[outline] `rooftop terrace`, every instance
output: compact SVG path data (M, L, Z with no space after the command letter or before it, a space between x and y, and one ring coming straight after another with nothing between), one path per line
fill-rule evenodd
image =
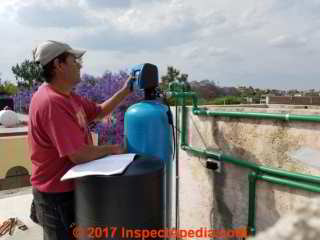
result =
M33 221L29 218L32 196L31 187L24 187L26 188L21 188L9 190L0 191L0 224L4 221L9 218L13 218L18 217L28 228L27 230L23 231L17 228L15 230L12 236L8 234L1 237L1 240L19 240L23 239L42 240L42 230L40 226L32 222Z

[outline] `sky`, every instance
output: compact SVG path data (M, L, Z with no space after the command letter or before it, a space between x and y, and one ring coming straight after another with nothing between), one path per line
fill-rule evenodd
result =
M2 80L14 81L14 76L11 71L11 67L27 59L32 59L32 50L44 40L55 40L65 42L75 48L87 50L83 60L82 72L95 76L100 76L106 71L130 70L134 65L149 62L158 66L160 75L166 74L167 66L172 66L189 75L188 81L210 80L221 86L252 86L256 88L293 89L305 90L310 89L320 90L320 0L196 0L36 0L0 0L0 71Z

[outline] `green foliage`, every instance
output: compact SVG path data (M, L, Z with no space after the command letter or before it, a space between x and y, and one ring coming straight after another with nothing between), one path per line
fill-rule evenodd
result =
M205 105L228 105L245 103L245 101L242 97L230 96L225 96L227 97L223 97L212 99L210 99L198 98L197 106ZM170 106L175 106L176 103L179 107L180 106L182 105L181 100L177 100L177 104L175 101L176 101L175 98L170 98L169 97L168 102ZM192 99L190 98L186 98L185 101L185 105L192 105Z
M33 61L28 60L26 59L19 65L18 63L17 65L12 67L11 69L18 83L18 87L22 86L23 87L31 88L36 82L43 82L43 80L41 76L41 67Z
M182 73L180 73L180 71L176 69L172 66L168 66L167 69L167 74L161 77L161 80L160 87L163 91L167 91L169 89L169 85L172 84L174 84L176 89L182 88L177 85L184 84L185 84L185 90L183 91L188 91L188 88L190 91L190 86L188 83L188 74Z
M222 97L214 99L212 102L212 104L217 105L223 105L236 104L240 104L244 102L244 99L242 97L230 96L225 96L227 97Z
M180 71L176 69L172 66L168 66L167 69L167 74L161 77L162 82L165 84L169 84L171 82L176 81L180 74Z
M167 99L168 103L171 106L176 106L174 105L181 106L182 106L182 100L179 98L177 99L173 97L171 97ZM190 98L186 98L185 101L185 105L192 105L192 99Z
M12 95L16 94L17 90L17 86L14 84L8 81L6 81L2 83L1 77L0 79L0 93L2 93L8 95Z

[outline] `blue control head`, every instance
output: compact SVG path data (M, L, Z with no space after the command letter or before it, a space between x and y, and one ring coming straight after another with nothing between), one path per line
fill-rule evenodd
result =
M139 64L132 68L131 75L133 77L130 83L130 87L131 91L141 89L143 90L148 89L155 88L159 85L159 81L158 72L157 66L149 63L144 63L146 64Z

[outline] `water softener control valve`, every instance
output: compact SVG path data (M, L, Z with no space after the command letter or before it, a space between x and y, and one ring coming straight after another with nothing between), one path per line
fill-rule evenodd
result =
M144 63L146 64L139 64L132 68L131 74L133 78L132 77L130 88L131 86L131 90L137 91L138 90L155 89L159 84L158 71L157 66L154 65L149 63Z

